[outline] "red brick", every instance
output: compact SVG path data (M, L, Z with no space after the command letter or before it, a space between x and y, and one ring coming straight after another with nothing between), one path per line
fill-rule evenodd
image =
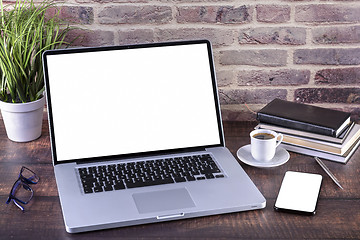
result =
M220 103L225 105L228 104L245 104L243 103L252 104L264 104L269 102L275 98L286 99L287 94L287 90L285 89L219 89L219 91Z
M310 70L303 70L287 69L285 70L273 70L267 71L263 70L241 71L238 75L237 83L241 86L279 86L300 85L309 83L310 75Z
M217 22L226 23L244 23L249 22L252 20L251 13L251 8L248 6L242 5L244 6L236 7L220 7L219 11L217 13Z
M128 44L145 43L154 42L155 40L155 38L153 30L149 29L131 29L129 30L122 30L118 31L119 37L119 44L122 45Z
M279 23L288 22L290 19L290 6L284 5L257 5L256 7L257 17L257 21L262 22L275 23Z
M312 30L313 41L314 43L327 44L349 43L360 43L360 26L338 26L334 27L322 27L316 28Z
M103 4L112 3L140 3L138 4L144 3L147 1L145 0L75 0L76 2L81 4L86 3L99 3Z
M294 96L297 102L310 103L335 103L360 104L360 88L302 88L295 90Z
M251 21L251 8L244 5L239 7L227 6L192 6L178 7L177 21L181 23L187 23L185 22L194 23L200 22L213 23L245 23Z
M62 20L63 19L72 23L87 24L92 24L94 21L94 16L93 9L92 7L74 6L61 6L59 16ZM58 12L58 8L52 8L47 11L47 14L52 15L53 15Z
M344 49L331 49L303 49L295 50L294 55L294 63L299 64L311 64L332 65L353 65L360 64L360 48Z
M249 43L250 44L271 44L292 45L302 45L306 43L306 31L304 28L290 27L283 27L275 28L268 27L264 28L252 28L240 30L239 42L241 44Z
M285 66L287 61L287 54L286 50L278 50L269 49L265 50L228 50L220 52L220 64L225 65L242 65L263 66Z
M234 81L234 75L233 71L227 71L223 70L225 71L218 71L216 75L217 81L217 85L220 87L230 86Z
M123 5L121 6L111 6L105 7L98 15L100 24L121 24L125 23L136 24L144 24L153 23L158 24L171 22L172 18L172 12L171 7L165 6L151 6L149 5L141 6Z
M114 45L114 33L111 31L94 30L94 31L89 30L85 30L77 29L72 31L67 35L66 39L70 42L77 37L78 37L72 44L72 46L81 46L88 47L101 46Z
M360 70L359 66L354 68L334 69L324 69L317 72L315 76L315 83L318 84L336 85L355 84L360 84Z
M222 29L206 28L175 28L173 29L159 29L155 31L158 39L160 41L182 40L205 39L210 40L212 44L216 46L223 45L231 45L233 42L233 35L231 30Z
M244 105L246 104L244 104L239 105L221 105L221 112L222 120L225 121L243 121L252 122L256 121L256 114L252 112L251 111L257 112L258 111L266 104L260 105L262 106L258 105L247 104L248 105L249 109Z
M4 0L2 1L4 5L4 6L8 4L9 3L10 4L18 2L20 0ZM45 1L41 0L33 0L34 3L42 3Z
M354 5L350 4L346 5L334 4L320 4L318 5L304 5L296 6L295 11L295 21L300 22L360 22L360 5Z
M200 22L215 23L216 21L217 12L219 8L218 6L187 6L185 7L180 7L178 8L178 12L176 18L179 23L194 22Z

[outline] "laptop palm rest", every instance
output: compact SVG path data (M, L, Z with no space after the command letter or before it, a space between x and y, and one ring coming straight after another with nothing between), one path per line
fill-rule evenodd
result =
M186 188L181 188L177 189L165 190L160 191L156 191L141 193L137 193L133 194L133 198L135 202L137 208L140 214L166 211L187 208L195 207L195 204Z

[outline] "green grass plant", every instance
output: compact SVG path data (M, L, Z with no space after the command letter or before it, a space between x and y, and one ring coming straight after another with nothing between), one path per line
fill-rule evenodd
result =
M65 36L71 28L65 21L59 18L60 11L56 6L55 1L45 1L36 3L32 0L18 0L14 3L6 6L3 5L3 0L0 0L0 73L0 100L5 102L24 103L37 100L42 97L44 90L44 84L42 62L42 53L46 50L61 48L65 43Z

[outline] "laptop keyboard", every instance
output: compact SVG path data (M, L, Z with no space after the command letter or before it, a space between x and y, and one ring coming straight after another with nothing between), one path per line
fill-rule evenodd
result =
M150 186L180 182L205 180L206 179L223 178L224 175L213 160L210 154L204 154L202 155L196 155L172 158L135 162L95 166L80 168L78 170L80 176L83 189L86 194L97 192L110 191L140 187Z

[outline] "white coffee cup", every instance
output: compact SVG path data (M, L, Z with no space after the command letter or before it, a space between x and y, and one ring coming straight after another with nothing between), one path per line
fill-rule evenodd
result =
M255 130L250 133L251 143L251 154L255 160L263 162L267 162L271 160L275 155L276 149L282 141L283 139L283 135L274 131L270 130L262 129L258 129L256 130Z

